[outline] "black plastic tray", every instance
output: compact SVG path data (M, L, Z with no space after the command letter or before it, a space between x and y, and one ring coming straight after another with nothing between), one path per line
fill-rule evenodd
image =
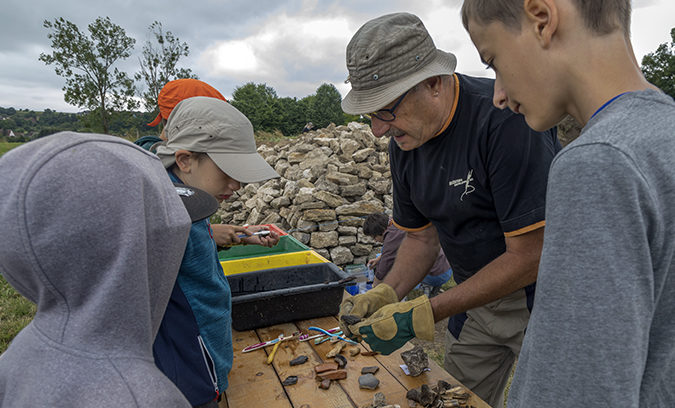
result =
M284 267L236 274L227 276L232 294L232 325L235 330L243 331L288 322L338 314L345 287L348 283L339 281L350 276L332 263L319 263Z

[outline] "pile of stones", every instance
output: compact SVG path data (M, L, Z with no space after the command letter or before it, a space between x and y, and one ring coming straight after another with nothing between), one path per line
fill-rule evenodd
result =
M392 203L392 186L387 149L388 138L375 138L367 124L353 122L345 126L336 126L332 124L326 128L305 133L292 140L287 140L273 146L260 146L257 150L282 177L261 183L249 184L239 191L239 198L223 203L218 213L223 223L242 225L275 224L306 245L339 266L365 263L377 253L380 247L374 240L363 234L362 226L364 218L370 213L381 212L391 213Z

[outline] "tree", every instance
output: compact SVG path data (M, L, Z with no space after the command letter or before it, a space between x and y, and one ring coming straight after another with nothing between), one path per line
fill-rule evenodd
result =
M143 81L148 88L140 94L147 110L156 112L159 92L166 83L174 79L187 78L198 78L190 69L182 68L177 68L177 64L181 57L187 57L189 54L189 45L185 42L181 43L178 37L174 36L171 31L164 32L161 22L155 21L148 27L157 44L157 47L150 41L146 42L143 48L143 57L139 59L141 70L135 74L136 81Z
M54 64L56 74L66 79L64 100L70 104L98 111L103 132L108 133L111 113L123 109L134 110L138 103L133 99L134 93L133 80L113 65L118 61L128 58L135 43L134 39L127 36L124 29L112 23L109 18L97 18L95 22L88 25L89 37L80 31L77 26L61 17L51 21L45 20L43 26L51 31L47 37L51 40L52 54L41 53L39 59L48 65Z
M235 89L232 96L231 104L246 116L251 122L255 130L262 130L270 132L280 128L280 104L275 90L265 84L256 84L249 82L242 86Z
M285 136L290 136L299 134L304 126L307 122L307 111L302 103L295 98L287 97L278 99L279 105L280 124L279 129Z
M675 98L675 27L670 31L671 39L670 44L666 43L661 44L654 53L650 53L644 56L642 62L642 70L647 80L662 90L671 97Z
M327 126L331 123L338 125L344 124L344 117L341 105L341 95L335 86L331 84L324 83L318 88L310 106L309 117L310 121L318 128L322 128Z

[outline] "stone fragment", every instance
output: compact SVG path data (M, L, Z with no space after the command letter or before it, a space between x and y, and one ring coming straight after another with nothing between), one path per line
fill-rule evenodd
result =
M318 374L324 372L336 370L338 369L338 364L335 362L328 362L315 366L314 371Z
M337 369L339 370L328 371L320 373L319 372L316 376L317 380L322 381L327 379L330 380L334 380L345 379L347 376L347 371L343 369Z
M428 356L420 346L415 346L414 348L408 351L401 353L401 357L407 366L411 376L416 376L421 375L428 366Z
M376 389L379 385L380 381L372 374L364 374L366 375L361 375L358 380L359 384L359 387L363 389L368 389L372 390Z
M420 389L420 403L425 406L431 405L436 398L437 394L434 393L428 385L424 384L423 384Z
M296 376L290 376L286 378L282 383L284 386L288 386L296 384L298 380L298 377Z
M290 366L294 366L303 364L308 361L308 357L304 355L301 355L290 361Z
M341 352L344 347L345 347L346 343L345 342L341 342L337 344L336 345L336 346L327 353L326 356L328 358L332 358Z
M379 370L379 366L369 366L367 367L363 367L361 370L361 374L376 374Z
M309 221L327 221L336 219L336 215L334 210L330 209L322 209L311 209L303 211L303 219ZM321 202L319 205L323 205Z
M376 392L373 398L373 408L378 408L387 405L385 395L381 392Z
M372 213L377 212L384 212L384 207L382 203L377 201L357 201L357 202L350 204L341 205L335 209L337 215L362 216L366 216Z
M359 197L365 194L367 190L367 186L365 182L360 182L355 184L349 185L344 185L340 186L340 194L345 197Z
M344 368L347 364L347 361L345 357L340 354L337 355L333 357L333 358L338 365L340 369Z
M347 349L350 356L353 357L354 357L359 354L361 350L360 349L359 347L350 347Z
M331 260L336 264L349 264L353 262L354 257L352 253L348 248L341 246L337 246L329 250Z
M312 232L310 236L310 246L313 248L322 248L333 247L338 245L338 235L337 231L332 231L328 232Z
M325 390L329 389L332 382L331 380L327 379L323 380L319 383L319 388L321 389L325 389Z

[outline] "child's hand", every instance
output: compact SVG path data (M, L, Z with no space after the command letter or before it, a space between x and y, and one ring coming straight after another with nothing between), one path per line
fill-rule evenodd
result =
M372 268L371 269L379 262L380 258L380 256L377 256L379 257L369 260L367 263L368 268Z
M211 225L213 232L215 241L218 246L224 247L236 245L241 243L243 241L237 236L243 234L249 236L251 235L251 231L246 228L234 225L226 224L213 224Z
M249 236L242 238L242 242L251 245L259 245L267 247L272 247L276 245L279 240L279 236L273 231L269 231L269 235L251 235L254 233L260 231L267 231L266 227L257 226L247 228L248 234Z

